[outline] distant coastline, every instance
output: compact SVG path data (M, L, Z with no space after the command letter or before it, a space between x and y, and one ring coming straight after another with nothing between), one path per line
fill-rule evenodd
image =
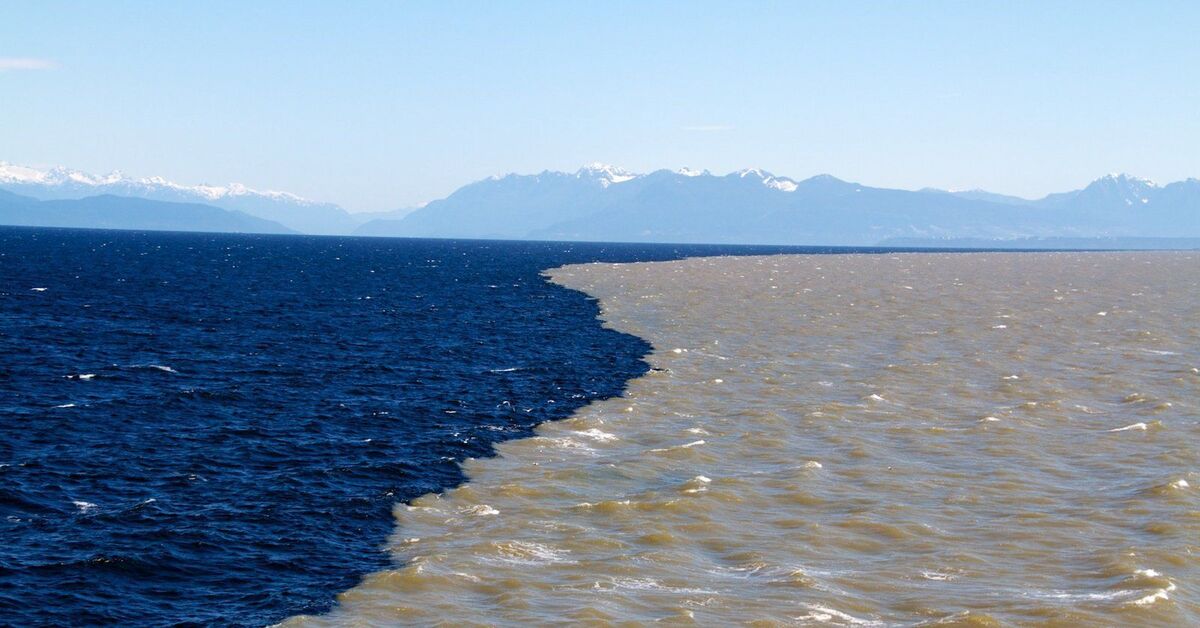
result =
M287 192L259 191L240 184L217 186L180 184L159 177L133 178L117 173L101 176L60 168L44 170L0 162L0 224L28 226L242 232L502 240L833 246L913 246L991 248L1196 248L1191 243L1146 243L1144 239L1181 238L1200 240L1200 178L1162 184L1127 174L1106 175L1079 189L1028 199L982 191L911 190L876 187L823 174L798 180L753 168L721 175L687 169L638 173L597 163L572 172L549 171L491 177L462 186L451 194L420 207L375 213L351 213L334 204L312 201ZM1130 240L1130 244L1106 243L1104 239Z
M888 248L974 249L1003 250L1200 250L1200 237L1057 237L994 239L972 238L908 238L901 237L884 239L877 246Z

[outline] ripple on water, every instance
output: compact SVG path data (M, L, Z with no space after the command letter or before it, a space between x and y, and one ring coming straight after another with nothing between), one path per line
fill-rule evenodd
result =
M539 427L538 437L501 444L496 458L468 463L469 489L420 498L398 514L397 536L421 541L394 545L399 575L367 578L329 616L296 618L297 624L463 621L489 623L692 621L705 624L932 625L1179 625L1200 623L1196 471L1200 466L1200 427L1193 350L1200 335L1200 255L1049 253L731 258L648 264L570 266L552 272L554 280L597 296L608 324L647 339L656 347L648 376L632 381L622 398L592 403L567 420ZM498 516L448 518L447 511L487 503Z

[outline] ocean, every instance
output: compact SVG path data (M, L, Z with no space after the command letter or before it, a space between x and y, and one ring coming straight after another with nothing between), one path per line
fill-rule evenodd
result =
M601 325L596 299L547 281L542 272L569 263L667 260L697 255L834 252L830 249L377 239L0 228L0 600L0 623L16 625L264 625L295 615L329 612L338 593L356 585L364 575L396 566L387 541L396 528L393 506L463 483L462 460L491 456L496 442L531 436L536 425L621 393L628 381L647 372L648 342Z
M1200 252L822 255L704 258L652 263L571 265L549 272L554 281L597 297L607 326L650 341L649 371L629 382L621 396L595 401L565 420L542 424L532 437L499 443L497 457L466 461L467 485L398 506L391 546L400 566L368 576L327 615L294 618L288 626L488 625L1011 626L1182 626L1200 622Z

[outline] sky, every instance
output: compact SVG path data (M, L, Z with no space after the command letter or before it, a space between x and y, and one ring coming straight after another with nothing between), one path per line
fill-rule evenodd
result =
M688 166L723 173L753 166L798 179L822 173L879 187L982 189L1030 197L1079 187L1109 172L1126 172L1164 182L1200 176L1200 2L937 1L907 2L517 2L74 2L5 0L0 6L0 160L35 166L60 165L103 174L118 169L134 176L162 176L187 184L238 182L340 204L353 211L389 210L443 197L463 184L495 174L574 169L596 160L639 171Z

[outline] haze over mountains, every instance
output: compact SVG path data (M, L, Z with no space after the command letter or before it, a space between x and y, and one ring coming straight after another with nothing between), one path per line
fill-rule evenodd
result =
M0 202L0 224L38 224L38 211L45 212L45 226L86 226L145 229L150 216L119 209L118 196L166 203L189 202L192 209L171 211L196 214L185 229L346 234L384 236L663 242L874 245L881 242L936 243L954 239L973 242L1030 238L1200 238L1200 181L1194 178L1162 186L1130 175L1108 175L1084 188L1031 200L982 191L904 190L877 188L821 175L798 181L753 169L722 175L684 169L638 174L598 163L571 173L548 171L532 175L510 175L477 181L406 215L352 215L336 205L311 201L284 192L261 192L241 186L185 186L158 178L132 179L117 174L100 177L63 169L40 170L0 163L0 188L44 201L77 199L71 214L62 205L24 205L17 215ZM62 225L64 211L82 224ZM200 204L231 214L202 213ZM139 204L139 212L157 212L152 205ZM87 198L106 193L105 201Z
M239 183L221 186L180 184L160 177L131 178L117 171L106 175L97 175L61 167L41 169L0 162L0 189L40 200L84 199L88 197L106 195L178 203L200 204L231 211L239 211L282 225L285 231L316 234L348 234L365 221L378 217L402 215L404 211L379 214L352 214L335 204L309 200L287 192L254 190ZM144 228L132 225L121 228Z
M0 190L0 225L24 226L186 231L250 233L297 233L278 223L253 216L237 210L230 210L194 203L175 203L109 195L94 196L81 199L40 200Z
M1081 190L1051 195L1036 201L982 192L912 191L878 188L820 175L799 181L758 170L745 170L721 176L706 172L662 170L642 175L598 164L573 173L545 172L535 175L512 175L475 182L396 221L379 220L366 223L355 232L364 235L384 235L622 241L869 245L891 238L968 238L1001 239L1031 237L1200 236L1200 181L1193 179L1159 187L1148 181L1125 175L1107 175Z

